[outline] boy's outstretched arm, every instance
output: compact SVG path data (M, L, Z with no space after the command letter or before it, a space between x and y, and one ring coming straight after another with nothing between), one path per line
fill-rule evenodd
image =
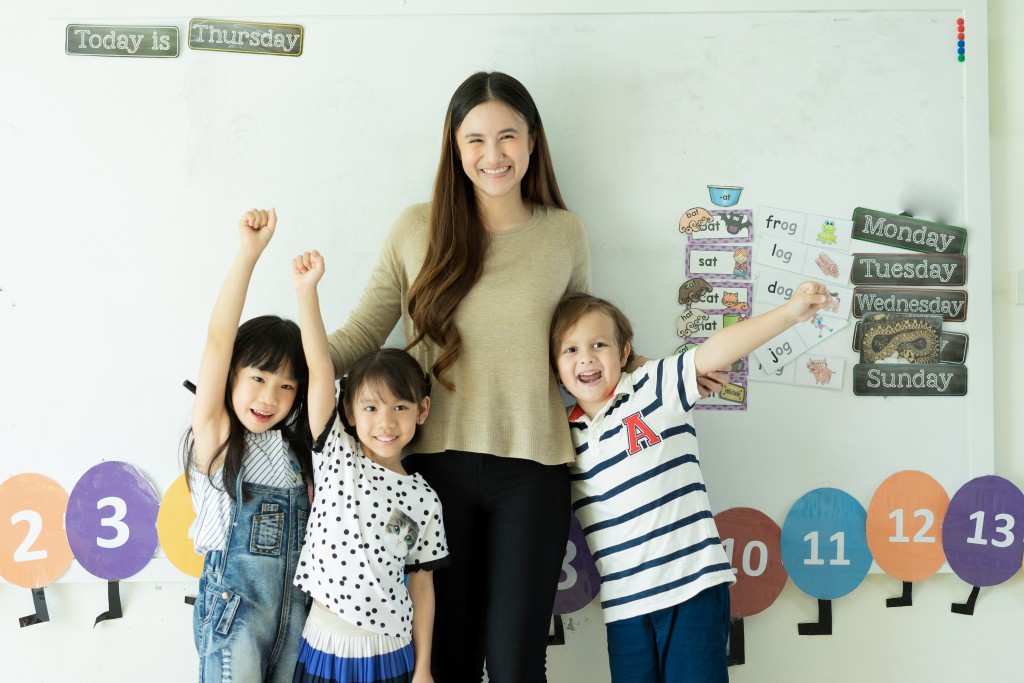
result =
M216 299L209 322L207 337L200 365L192 414L192 428L195 441L194 462L199 471L208 474L212 457L226 438L229 430L229 420L225 404L225 395L233 347L252 274L259 258L274 234L277 219L275 210L252 209L243 214L237 225L240 243L238 251Z
M717 331L695 350L695 368L698 376L727 367L795 324L812 318L816 312L830 301L831 297L826 286L820 283L806 281L796 287L789 301L771 310Z
M309 371L307 406L311 435L315 442L320 436L335 408L335 375L318 298L317 285L325 271L324 259L316 250L296 256L292 262L292 277L297 296L302 344Z

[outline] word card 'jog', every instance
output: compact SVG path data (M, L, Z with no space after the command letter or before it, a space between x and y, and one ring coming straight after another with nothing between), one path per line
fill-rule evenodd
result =
M825 317L819 313L809 320L795 325L755 350L753 355L760 363L764 372L770 374L784 367L806 353L811 348L849 325L849 320Z

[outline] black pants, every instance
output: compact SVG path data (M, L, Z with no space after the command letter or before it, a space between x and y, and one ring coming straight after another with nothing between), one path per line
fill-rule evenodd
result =
M554 599L567 544L570 515L568 467L546 466L532 461L456 451L435 454L416 454L403 461L408 470L421 473L440 498L451 563L434 574L436 608L433 634L432 673L436 683L476 683L481 682L485 658L490 683L533 683L546 681L545 662L548 633Z

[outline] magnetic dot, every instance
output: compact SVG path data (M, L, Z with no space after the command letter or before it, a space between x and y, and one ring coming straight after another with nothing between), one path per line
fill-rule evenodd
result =
M965 56L962 54L958 56L958 61L961 62L965 61Z
M962 18L957 18L957 20L956 20L958 24L964 24L964 18L960 17Z
M963 48L965 47L965 43L963 40L959 40L961 41L958 41L958 46L959 48Z
M963 55L965 54L965 48L961 47L962 48L958 48L958 54Z

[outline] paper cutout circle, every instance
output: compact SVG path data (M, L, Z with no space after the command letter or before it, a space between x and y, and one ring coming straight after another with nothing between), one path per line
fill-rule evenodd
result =
M169 561L183 573L198 578L202 573L204 556L195 552L192 539L188 537L188 530L196 516L192 506L190 495L185 480L185 475L180 475L169 487L161 502L157 518L157 530L160 544Z
M787 580L787 574L782 562L780 527L764 513L751 508L732 508L715 516L715 522L738 581L730 587L731 615L735 618L747 617L762 612L773 604L781 593Z
M947 509L942 530L942 539L946 558L952 570L963 580L973 586L991 586L1004 582L1021 569L1024 556L1024 493L1012 483L998 476L983 476L967 482L954 495Z
M600 577L586 541L580 523L574 514L570 512L571 516L569 535L566 554L564 558L554 605L553 614L562 615L573 613L588 605L598 593L600 585Z
M125 462L107 461L92 467L75 484L68 502L66 520L68 540L75 557L85 570L98 577L111 581L122 580L135 574L151 560L159 545L156 527L159 497L155 488L135 466Z
M782 528L781 541L783 562L790 577L803 592L817 599L837 599L854 590L864 579L870 567L872 559L866 537L866 512L861 504L846 492L833 488L818 488L803 495L790 510Z
M73 556L64 528L64 516L69 495L58 483L40 474L17 474L0 485L0 576L12 584L27 588L39 588L50 584L64 574L72 562Z
M948 494L934 478L922 472L908 470L889 476L876 491L869 505L866 524L868 544L874 559L886 574L902 581L910 582L923 580L936 572L945 561L942 543L941 530L949 501Z

